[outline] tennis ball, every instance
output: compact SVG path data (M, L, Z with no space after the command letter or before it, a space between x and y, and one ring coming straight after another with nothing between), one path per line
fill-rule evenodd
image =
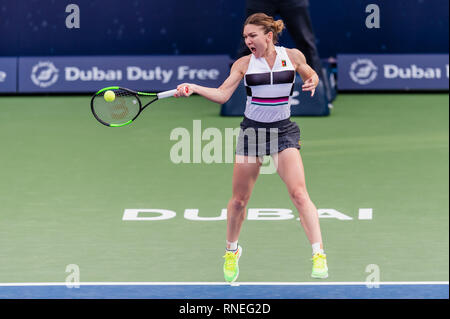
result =
M113 91L109 90L105 92L104 97L105 101L110 102L114 101L115 99L115 93Z

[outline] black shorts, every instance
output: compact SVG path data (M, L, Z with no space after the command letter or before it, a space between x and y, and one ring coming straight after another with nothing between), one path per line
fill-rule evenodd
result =
M255 156L263 156L278 153L287 148L293 148L300 149L300 130L297 124L287 119L270 123L258 122L244 117L243 121L240 124L240 130L236 150L236 155Z

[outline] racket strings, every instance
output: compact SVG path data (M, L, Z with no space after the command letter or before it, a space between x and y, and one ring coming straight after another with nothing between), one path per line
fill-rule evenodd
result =
M140 104L139 100L135 94L131 92L124 90L120 89L110 90L113 91L115 96L114 100L110 102L106 100L104 95L106 91L99 93L94 99L93 108L94 112L100 120L107 124L123 124L135 118L139 114L140 110Z

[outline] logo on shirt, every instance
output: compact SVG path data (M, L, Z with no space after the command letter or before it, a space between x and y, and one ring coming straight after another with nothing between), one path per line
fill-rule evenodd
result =
M281 60L282 66L285 67L287 66L286 61L287 60Z

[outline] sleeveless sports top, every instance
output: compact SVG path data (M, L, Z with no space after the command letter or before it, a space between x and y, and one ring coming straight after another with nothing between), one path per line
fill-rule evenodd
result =
M268 123L283 120L290 117L291 96L292 96L295 79L295 71L294 67L289 59L284 47L275 46L277 54L272 71L264 57L256 58L252 53L247 72L245 73L244 82L247 92L247 100L244 115L248 118L255 121Z

